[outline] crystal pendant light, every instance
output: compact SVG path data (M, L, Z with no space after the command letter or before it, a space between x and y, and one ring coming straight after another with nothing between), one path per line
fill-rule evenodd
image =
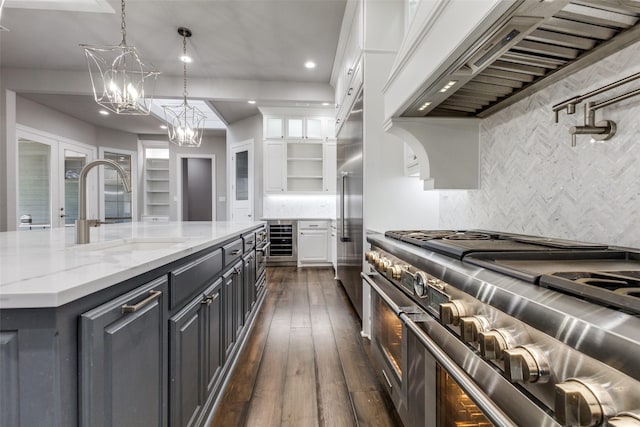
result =
M165 118L167 122L169 141L179 146L200 147L202 138L204 130L204 124L206 116L197 108L189 105L187 99L187 63L186 38L192 36L192 32L188 28L180 27L177 32L183 37L184 87L182 104L178 106L164 106Z
M135 47L127 45L126 40L125 7L125 1L121 0L121 24L122 42L116 46L95 46L82 44L88 63L95 101L100 105L116 114L129 115L149 115L155 82L159 72L150 69L143 64Z

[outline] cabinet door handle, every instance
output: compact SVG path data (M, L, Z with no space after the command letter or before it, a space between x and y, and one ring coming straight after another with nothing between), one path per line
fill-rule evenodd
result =
M348 92L347 93L348 96L352 95L353 91L353 88L349 88Z
M201 300L201 304L211 305L212 302L216 300L219 296L219 292L216 292L214 295L204 296L202 302Z
M241 253L241 250L237 249L238 250L234 250L230 253L233 255L237 255Z
M138 311L158 298L163 293L160 291L151 290L148 297L138 303L134 305L130 305L126 304L122 305L121 308L122 313L134 313Z

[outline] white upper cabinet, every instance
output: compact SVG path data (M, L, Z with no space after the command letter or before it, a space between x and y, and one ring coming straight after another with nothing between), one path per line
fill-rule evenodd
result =
M338 53L332 76L332 83L334 84L337 113L336 120L334 124L334 134L337 134L352 106L356 96L362 85L362 56L363 40L362 11L361 2L348 2L341 31L341 37L338 48Z
M305 119L305 138L308 139L321 140L325 137L324 122L326 121L321 118L310 117Z
M329 118L319 117L285 117L286 125L286 133L285 138L289 140L311 140L320 141L328 138L327 131Z
M282 192L286 191L286 175L287 171L286 167L287 163L286 158L286 143L279 141L265 141L264 146L263 158L264 160L264 173L263 190L270 193L277 192Z
M323 145L324 152L323 155L324 161L323 168L324 166L323 177L323 190L325 193L336 194L337 173L337 146L334 140Z
M285 120L283 117L265 116L264 119L264 139L284 139L285 133Z

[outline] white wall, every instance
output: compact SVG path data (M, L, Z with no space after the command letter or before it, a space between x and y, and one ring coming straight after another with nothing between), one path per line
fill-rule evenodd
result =
M390 229L425 228L437 228L439 199L437 194L423 191L423 182L418 179L405 176L404 169L404 144L400 139L384 131L384 101L382 89L388 77L404 33L404 2L390 1L368 1L364 2L364 51L363 55L364 85L364 172L364 187L363 202L365 230L385 231Z
M438 228L439 200L438 193L423 191L423 182L417 178L406 177L404 173L404 146L400 139L383 131L384 117L382 88L394 58L392 53L365 53L364 60L364 124L364 213L365 229L379 231L394 229L421 229Z
M480 140L481 189L471 191L440 191L440 226L444 228L483 228L627 246L640 247L640 228L637 223L640 212L640 124L640 96L596 111L596 120L613 119L619 128L611 141L590 144L588 136L579 136L577 147L570 147L569 126L583 124L583 104L579 105L575 115L560 114L560 123L554 124L551 106L561 101L590 91L639 71L640 43L637 43L489 117L482 122ZM623 92L616 90L593 97L593 101L602 101ZM640 80L622 87L623 91L639 88Z
M93 146L97 146L96 127L83 121L74 118L68 115L19 96L16 97L16 117L17 123L32 128ZM135 144L129 149L135 150Z

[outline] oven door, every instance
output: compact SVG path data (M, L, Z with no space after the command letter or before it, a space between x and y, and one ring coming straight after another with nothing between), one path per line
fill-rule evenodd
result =
M383 384L403 422L407 425L406 414L406 376L405 367L407 363L406 329L400 317L402 306L412 303L402 293L380 282L385 291L378 287L372 287L371 300L371 349L375 371Z
M526 427L559 426L552 416L534 399L499 373L494 366L481 358L475 349L469 347L435 318L424 311L406 295L380 275L375 272L373 276L361 275L373 290L372 294L372 351L377 370L382 371L391 397L405 426L450 427L464 427L513 426ZM396 370L394 360L402 361Z

